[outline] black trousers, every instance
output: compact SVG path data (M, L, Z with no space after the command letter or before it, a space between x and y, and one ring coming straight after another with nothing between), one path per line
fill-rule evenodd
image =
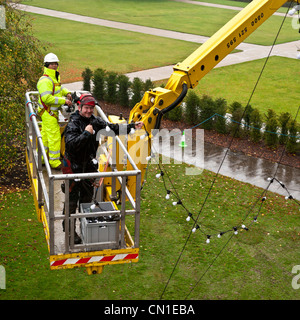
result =
M80 204L83 203L90 203L92 200L94 191L93 180L89 179L85 179L85 180L76 181L72 180L70 180L69 187L69 214L75 214L77 208L80 208ZM65 214L65 205L64 203L63 214ZM64 230L64 220L63 222L63 232ZM67 190L64 191L67 192Z

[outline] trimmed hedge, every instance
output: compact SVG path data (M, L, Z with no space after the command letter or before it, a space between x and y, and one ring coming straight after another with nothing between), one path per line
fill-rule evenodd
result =
M287 151L291 153L295 153L300 152L299 132L300 128L298 123L292 119L292 115L287 112L278 115L270 108L266 114L261 114L259 110L249 105L245 108L240 102L234 101L229 107L226 100L222 98L214 99L208 95L198 96L194 91L190 90L185 98L183 103L175 108L163 117L173 121L183 121L192 126L196 126L208 130L216 130L218 133L225 134L229 132L233 137L247 137L252 141L257 143L263 140L270 148L276 148L280 144L286 145ZM135 77L132 83L127 76L105 71L101 69L96 69L93 73L87 70L82 74L84 78L91 77L94 84L93 95L98 99L113 103L118 103L123 106L132 108L141 101L145 91L153 88L153 84L151 80L144 81Z

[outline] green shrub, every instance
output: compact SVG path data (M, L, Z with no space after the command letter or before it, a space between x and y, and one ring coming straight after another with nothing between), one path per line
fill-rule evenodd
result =
M182 116L183 114L181 105L177 106L173 109L164 115L165 118L170 120L173 121L178 121L182 120Z
M154 85L152 81L150 80L152 79L147 79L144 84L144 91L148 91L149 89L153 89L154 87Z
M200 100L199 107L200 110L199 123L204 123L200 126L205 129L210 130L213 128L213 119L211 118L216 112L215 105L213 100L210 96L206 95L203 95Z
M200 100L197 94L193 91L189 91L185 99L186 101L186 106L184 114L184 118L187 123L193 125L199 124L198 123L199 118L198 116L198 112L199 108Z
M217 98L215 101L215 107L216 113L220 116L216 116L215 118L214 125L215 130L219 133L224 134L227 132L226 119L225 119L227 108L227 102L225 99L221 98Z
M291 114L287 112L285 113L281 113L278 120L279 120L279 122L281 130L281 134L279 137L279 143L282 144L286 144L288 140L288 122L289 122L291 118Z
M93 73L89 68L84 68L86 69L82 72L83 84L83 90L88 91L90 92L91 90L90 82L92 77Z
M251 113L250 118L251 123L250 136L252 141L257 143L258 142L261 140L261 136L262 120L261 115L258 109L256 108L255 107Z
M93 90L93 95L96 99L100 100L104 100L105 94L105 77L106 73L104 69L99 68L94 71L93 82L94 85Z
M136 77L136 78L133 79L132 86L132 93L133 93L132 97L130 101L130 107L132 108L138 103L141 101L143 94L144 85L141 79Z
M299 152L300 147L300 143L298 142L297 144L297 139L296 137L298 129L299 131L299 126L298 126L296 121L295 120L291 120L293 121L290 121L288 128L289 135L287 145L286 147L288 152L293 153Z
M235 137L241 137L242 133L241 124L243 113L244 110L243 109L242 105L238 102L233 102L229 107L229 109L232 115L231 119L232 121L229 127L231 135Z
M276 147L278 143L278 136L277 132L278 128L278 123L276 114L272 109L268 109L268 111L266 115L265 114L266 121L266 125L264 135L264 139L266 143L269 147Z
M121 105L125 107L129 107L129 92L128 92L131 85L129 78L125 75L119 75L117 81L118 81L118 85L117 102Z
M243 132L246 136L250 135L251 118L251 114L253 110L252 106L248 104L245 108L244 116L243 117L245 124Z
M106 75L105 79L106 81L106 91L104 97L105 101L109 102L110 103L116 103L117 99L117 73L113 72L108 72Z

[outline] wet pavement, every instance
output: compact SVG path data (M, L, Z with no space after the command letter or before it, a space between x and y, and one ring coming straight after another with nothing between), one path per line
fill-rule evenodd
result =
M274 177L283 183L290 193L295 199L300 200L300 169L299 169L258 158L248 156L240 152L227 151L227 148L216 146L212 144L206 143L202 139L198 146L192 145L190 138L185 138L186 144L185 148L180 147L180 137L176 139L177 140L166 143L162 139L163 147L160 146L155 142L152 149L155 153L159 153L166 157L175 159L178 163L183 162L197 166L200 170L193 172L196 174L201 174L201 169L209 170L215 173L219 171L219 174L230 177L237 180L257 186L264 189L268 186L269 182L267 179ZM270 186L268 190L284 196L289 196L288 192L275 180Z
M279 164L266 160L249 156L246 155L240 152L235 152L229 151L226 156L225 160L222 165L220 170L220 174L233 178L237 180L251 184L265 189L270 181L266 180L270 177L275 177L284 184L294 198L300 200L300 169L295 168L288 166ZM219 168L226 151L224 148L205 143L205 153L204 168L213 172L217 172ZM287 191L278 183L274 181L268 190L285 196L288 195Z

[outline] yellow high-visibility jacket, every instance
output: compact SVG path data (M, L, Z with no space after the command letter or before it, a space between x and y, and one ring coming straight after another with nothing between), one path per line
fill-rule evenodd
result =
M37 84L37 88L39 92L39 101L38 99L39 107L39 111L46 107L48 112L51 114L52 111L55 116L58 116L58 111L63 104L64 106L66 99L66 95L71 92L62 86L60 82L60 77L59 72L48 68L44 67L44 74L39 80ZM57 78L56 76L57 73Z

